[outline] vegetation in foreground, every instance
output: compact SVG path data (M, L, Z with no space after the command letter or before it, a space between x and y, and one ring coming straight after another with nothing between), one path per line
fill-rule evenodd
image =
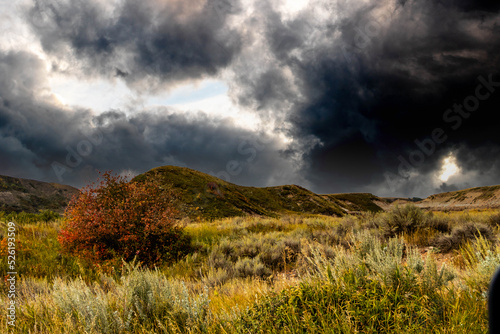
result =
M14 333L310 333L483 333L487 331L486 295L489 281L494 271L500 264L500 247L497 242L500 213L496 211L478 211L446 213L428 213L409 205L386 212L336 218L321 216L286 216L279 218L239 217L199 223L185 222L184 232L191 237L192 252L175 263L165 264L153 269L141 267L132 261L112 268L95 265L63 252L57 240L63 219L59 218L46 222L35 217L30 221L18 222L17 264L20 275L17 284L17 319ZM2 275L6 276L5 216L2 225L2 253L0 264ZM6 315L7 297L4 292L0 299L0 312ZM3 329L7 328L6 317L1 317L0 325ZM3 282L2 290L7 292L7 285Z
M124 178L105 172L97 185L92 184L82 189L78 195L70 203L66 211L66 220L59 234L59 241L64 253L73 255L91 262L113 267L120 258L128 262L136 258L144 265L151 266L182 257L190 252L190 239L183 232L182 227L177 224L174 218L176 211L173 203L174 197L169 189L164 189L153 181L129 182Z

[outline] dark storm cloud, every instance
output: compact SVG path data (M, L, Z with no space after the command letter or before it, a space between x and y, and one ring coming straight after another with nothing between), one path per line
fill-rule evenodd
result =
M23 174L27 176L42 177L43 172L37 167L46 165L57 156L57 151L62 149L67 140L78 132L78 126L87 126L88 112L81 110L77 113L69 113L54 106L55 100L50 95L46 79L45 64L39 59L28 53L22 52L13 52L5 54L0 52L0 142L1 159L0 166L1 172L12 175Z
M51 63L52 71L124 81L140 93L222 73L233 101L252 110L268 124L275 124L275 134L286 134L291 141L283 150L277 140L258 143L259 133L237 128L229 120L201 114L188 116L169 109L113 111L97 116L90 111L76 108L67 110L49 99L43 63L28 54L2 54L0 131L2 143L2 170L13 171L19 166L34 169L33 175L46 174L54 161L67 166L79 160L66 162L69 148L76 152L91 148L77 167L70 167L63 177L78 183L85 166L102 169L130 169L140 172L159 165L172 163L231 177L231 181L244 184L263 185L296 182L319 192L369 191L386 195L424 196L433 192L500 182L499 136L495 120L500 104L500 5L485 1L446 0L334 1L311 0L311 4L295 15L281 11L275 2L256 0L248 11L239 4L220 1L85 1L39 0L27 13L28 19ZM452 152L461 168L461 177L442 184L437 178L442 162ZM95 144L83 134L102 132L104 138L94 137ZM298 168L306 180L293 176Z
M454 0L450 1L444 1L443 4L449 4L454 5L461 9L465 11L476 11L497 12L500 8L500 3L496 2L497 1L485 0L472 1L470 0Z
M154 167L173 164L192 168L215 175L228 181L246 185L259 185L273 183L290 182L294 172L286 153L281 151L278 143L266 135L239 128L229 119L211 117L201 112L192 117L170 111L166 108L161 108L154 111L140 112L128 116L120 112L112 112L104 113L95 118L95 122L109 128L102 143L96 147L96 154L89 155L88 163L99 168L111 168L115 170L130 169L141 172Z
M80 186L94 179L98 170L112 170L118 173L125 171L142 172L158 166L171 164L185 166L216 175L229 181L250 185L273 184L290 182L294 171L285 152L280 151L279 143L265 135L242 129L234 125L230 119L209 117L202 112L190 116L165 108L150 110L139 110L127 114L121 111L111 111L96 115L87 110L60 106L50 93L46 78L45 63L32 54L24 52L0 53L0 171L12 176L59 182Z
M148 0L142 1L129 0L112 3L93 1L36 0L33 7L28 10L27 17L35 33L40 39L43 49L53 56L55 70L74 72L78 69L81 74L112 77L118 76L137 89L150 89L188 79L199 79L209 75L214 75L229 64L241 48L240 37L236 31L228 27L227 20L239 11L239 1L229 2L223 0L165 1Z
M447 114L447 121L442 117L455 103L462 104L468 96L474 96L476 87L483 82L478 79L500 82L500 43L499 6L485 2L409 0L374 2L368 5L354 1L339 1L333 6L323 6L321 14L330 16L321 22L316 8L312 6L288 22L275 11L267 11L265 38L276 63L265 75L257 76L241 72L238 80L243 87L237 92L245 97L250 96L264 104L282 95L278 88L286 68L294 74L304 98L294 106L287 119L293 124L289 133L296 138L314 136L322 142L303 154L308 167L303 171L314 185L314 189L321 192L374 190L380 193L396 193L402 195L426 195L436 190L430 179L435 176L443 158L451 152L456 152L461 171L489 172L487 177L464 181L461 187L484 181L500 183L500 170L492 168L498 165L498 157L492 154L492 150L500 145L500 137L494 120L500 103L500 86L484 101L480 101L479 108L458 126L457 114ZM420 150L414 140L423 141L431 136L435 128L442 128L447 139L442 143L436 144L429 156L424 154L425 160L409 173L398 173L400 155L408 161L410 153ZM388 170L397 179L387 183ZM275 85L275 88L261 89L267 85Z

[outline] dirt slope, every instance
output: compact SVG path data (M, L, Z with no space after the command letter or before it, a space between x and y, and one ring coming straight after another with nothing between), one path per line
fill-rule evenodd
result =
M471 188L457 191L443 193L432 195L421 201L414 204L422 208L434 210L454 210L475 209L498 208L500 207L500 185L492 186Z
M13 212L20 212L22 211L35 213L45 209L58 212L62 212L67 205L72 196L78 193L78 189L67 185L63 185L55 183L49 183L33 180L17 178L5 176L0 176L0 211Z

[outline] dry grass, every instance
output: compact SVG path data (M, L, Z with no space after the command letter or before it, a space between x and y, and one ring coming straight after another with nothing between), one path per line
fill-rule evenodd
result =
M415 208L407 208L403 211L336 218L316 216L272 218L238 217L210 222L188 223L184 231L193 237L196 251L174 264L150 271L129 265L117 269L111 276L71 259L58 257L57 232L59 222L19 225L18 239L30 250L21 252L19 262L25 268L18 284L18 320L15 333L127 333L320 332L324 331L378 333L408 332L471 333L485 331L487 323L485 294L493 271L500 265L500 247L498 243L498 226L494 223L500 214L495 210L442 213L412 212ZM430 248L433 240L450 240L453 247ZM0 312L6 312L7 298L3 293L0 298ZM402 228L388 238L387 230L399 224ZM0 327L5 328L7 320L2 316ZM44 272L57 268L55 273ZM6 267L0 258L3 271Z

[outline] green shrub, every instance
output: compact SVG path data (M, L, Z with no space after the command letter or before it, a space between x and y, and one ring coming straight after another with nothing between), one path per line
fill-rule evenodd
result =
M268 276L271 274L271 270L265 266L263 262L261 261L260 257L256 257L252 258L245 257L239 259L234 266L234 271L238 277L247 277L251 276L262 277Z
M487 223L490 225L495 227L500 226L500 212L495 214L494 214L489 217L488 216Z
M60 215L57 213L50 210L42 210L39 216L40 221L48 223L48 222L53 221L54 221L60 218Z
M202 276L201 279L204 285L209 287L210 288L221 286L223 285L231 279L231 273L227 270L223 268L216 268L210 267L207 273Z
M394 333L395 329L404 328L406 332L415 333L432 332L437 325L446 326L444 315L433 311L442 308L445 301L436 294L428 295L421 295L416 287L407 286L399 289L391 286L386 286L375 280L367 280L355 281L351 274L347 273L341 278L349 289L339 289L337 285L332 283L306 283L263 298L244 315L239 319L235 326L238 332L247 333L286 333Z
M412 204L408 204L402 207L397 206L391 210L387 216L385 221L382 227L383 233L385 237L393 237L400 234L405 233L411 233L424 226L426 219L424 211Z
M113 314L107 306L105 294L101 290L93 291L83 280L79 279L69 282L65 282L60 279L56 279L53 286L53 298L56 306L55 315L62 318L69 317L75 323L79 323L84 327L86 331L95 331L99 330L103 333L120 333L124 327L122 323L114 321Z
M257 234L245 236L239 239L226 238L222 240L216 245L212 247L208 255L207 264L203 269L204 273L201 277L206 277L215 273L215 270L224 270L225 275L228 275L228 279L238 277L263 277L271 275L273 272L295 268L298 259L301 253L302 245L301 239L303 235L302 233L294 234L295 233L272 232L265 235Z
M453 250L457 250L468 241L476 240L474 238L481 236L490 241L494 240L494 235L490 227L486 225L480 223L476 224L472 223L466 223L463 225L457 226L452 230L450 234L446 235L440 235L433 240L432 243L433 246L439 249L439 251L444 253L449 252Z
M429 212L426 216L424 226L428 228L433 229L441 233L449 233L451 230L449 219L445 217L440 217L435 215L431 212Z

